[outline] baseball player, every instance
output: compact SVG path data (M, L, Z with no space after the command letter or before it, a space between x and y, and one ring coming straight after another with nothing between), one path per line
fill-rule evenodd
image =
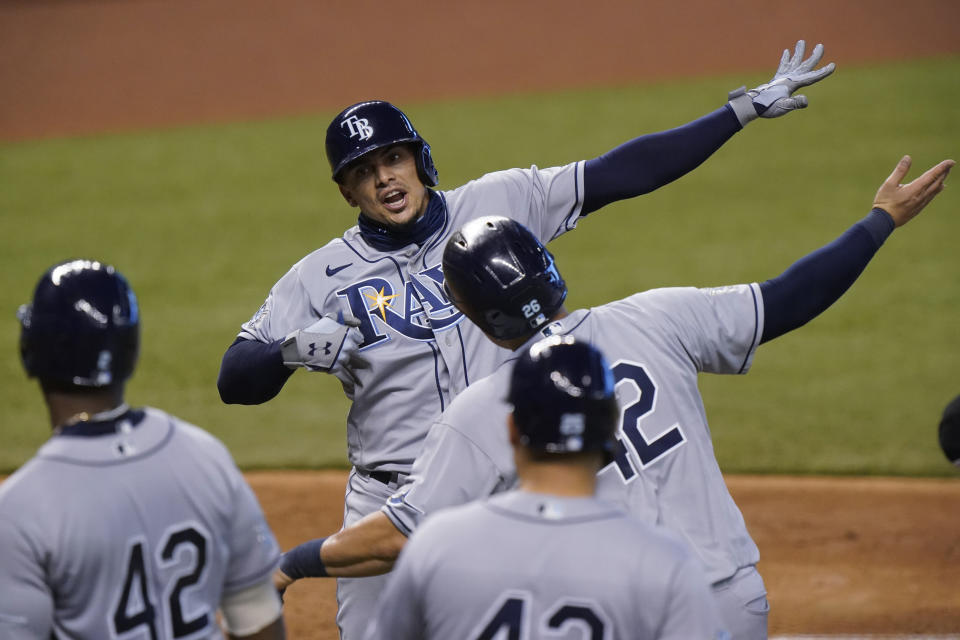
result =
M296 263L273 287L261 307L243 327L223 358L217 386L225 403L259 404L274 397L297 368L327 372L337 377L352 404L347 417L347 455L353 467L346 486L344 525L349 526L376 509L401 485L421 447L429 424L470 383L488 374L509 356L509 351L492 346L442 294L441 254L452 231L483 215L507 211L545 243L575 227L580 218L612 202L649 192L694 169L753 118L779 116L807 105L804 97L793 92L832 73L833 63L816 70L824 50L819 44L807 60L802 40L792 56L786 50L773 80L751 91L735 90L723 107L682 127L634 139L594 159L548 168L513 169L491 173L450 191L435 190L438 177L430 147L399 108L382 101L358 103L337 114L326 131L326 150L335 183L348 204L359 209L358 224ZM382 585L375 580L338 582L338 624L344 640L360 639Z
M285 638L280 601L270 579L281 554L255 497L224 446L206 432L155 408L132 408L124 402L124 385L134 371L139 345L139 311L136 297L123 276L105 263L76 259L54 265L39 279L32 302L20 308L22 362L29 376L38 378L54 432L34 457L0 486L0 636L6 640L64 638L123 639L224 638L218 616L231 638L273 640Z
M706 289L680 288L654 289L594 308L567 312L563 305L567 290L550 254L529 230L509 218L489 217L472 221L447 242L443 260L447 297L497 345L514 350L546 336L571 335L597 346L612 360L621 417L613 462L600 472L598 495L623 506L646 521L661 524L685 537L702 560L724 623L734 638L766 638L768 604L764 584L756 569L759 553L724 482L714 455L706 415L696 382L699 372L742 374L750 368L756 347L806 323L830 306L854 282L888 235L920 212L942 188L953 161L945 160L908 184L899 184L910 168L910 157L904 157L876 194L872 211L831 243L797 261L779 276L765 282ZM517 478L507 438L489 426L511 411L504 392L507 367L501 366L494 374L476 382L457 397L430 430L406 484L376 513L328 538L310 541L286 553L274 581L280 589L302 576L357 576L389 571L406 538L431 513L511 488Z
M730 638L722 628L701 564L686 544L660 527L651 526L594 497L597 473L611 455L619 415L611 370L598 350L569 336L553 336L523 351L511 371L507 397L513 408L505 424L488 423L487 429L509 436L521 488L435 515L416 531L401 554L368 630L368 639L400 640L567 637L571 630L580 629L574 637L613 640L685 640Z

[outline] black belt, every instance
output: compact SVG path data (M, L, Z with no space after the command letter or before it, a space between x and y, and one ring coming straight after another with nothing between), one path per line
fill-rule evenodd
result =
M408 474L395 471L371 471L358 468L357 471L360 475L371 478L385 485L395 484L399 485Z

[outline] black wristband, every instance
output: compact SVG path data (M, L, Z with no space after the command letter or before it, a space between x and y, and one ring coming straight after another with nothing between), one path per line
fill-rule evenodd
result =
M280 568L283 573L295 580L307 577L329 577L321 556L321 547L326 538L318 538L299 545L284 553L281 559Z

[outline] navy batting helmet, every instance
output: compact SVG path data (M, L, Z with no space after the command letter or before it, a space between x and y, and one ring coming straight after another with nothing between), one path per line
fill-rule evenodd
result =
M514 421L519 432L521 443L526 447L551 453L563 453L585 451L611 452L619 415L614 390L615 383L610 367L598 349L569 335L557 335L537 342L522 354L514 365L507 399L513 406Z
M339 182L341 172L349 163L370 152L383 147L399 143L410 143L417 147L416 159L419 176L426 186L431 187L438 183L438 174L432 158L430 146L415 129L405 114L395 106L385 101L368 101L352 105L336 116L327 128L326 137L326 153L331 166L333 179Z
M939 443L943 452L953 465L960 467L960 395L958 395L944 409L938 431Z
M138 354L139 342L139 312L136 298L126 279L110 265L95 261L76 259L56 264L46 271L36 286L32 302L21 306L17 314L21 324L20 351L23 364L29 376L38 378L42 383L62 388L83 387L104 387L120 383L132 375Z
M489 335L499 339L509 339L527 336L551 319L566 299L567 288L556 267L553 257L538 239L523 225L509 218L490 216L473 220L451 236L445 247L443 261L446 295Z

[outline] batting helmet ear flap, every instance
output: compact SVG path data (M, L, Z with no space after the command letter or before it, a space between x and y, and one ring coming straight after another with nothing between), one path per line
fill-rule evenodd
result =
M438 173L433 160L430 146L426 141L421 138L420 147L420 156L417 163L418 173L426 186L431 187L435 186L439 183Z

